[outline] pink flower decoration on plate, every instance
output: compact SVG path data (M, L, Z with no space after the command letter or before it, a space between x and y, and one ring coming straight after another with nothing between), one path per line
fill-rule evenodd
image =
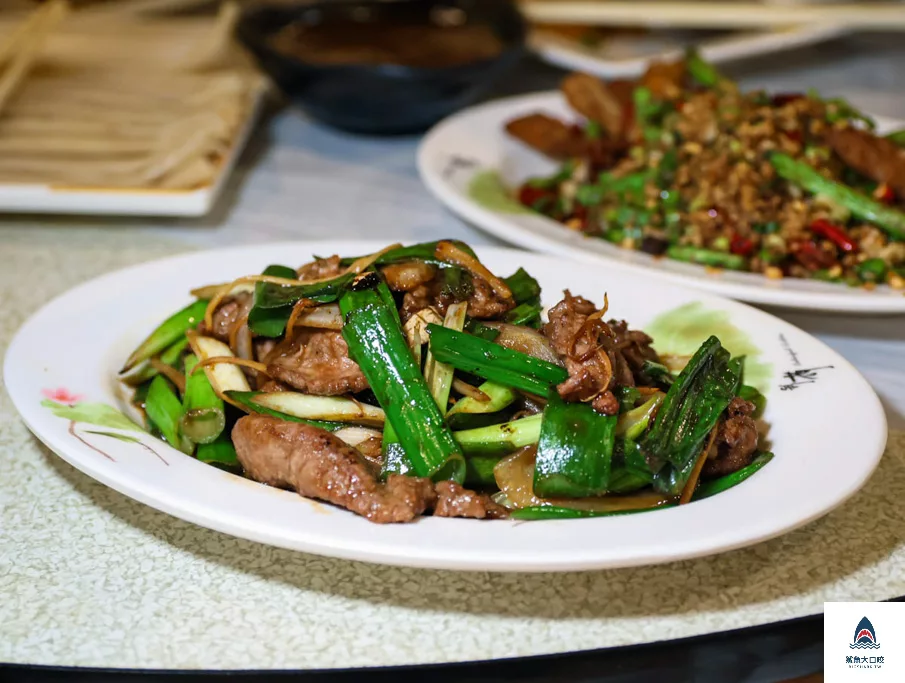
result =
M42 390L42 395L49 400L62 404L71 406L83 400L84 396L71 393L66 388L58 388L56 389L46 389Z

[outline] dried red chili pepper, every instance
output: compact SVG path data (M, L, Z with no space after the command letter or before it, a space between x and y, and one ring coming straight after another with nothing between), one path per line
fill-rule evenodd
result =
M875 199L886 204L893 204L896 200L896 195L893 189L885 182L879 184L873 193Z
M829 268L837 263L836 258L831 254L823 250L812 240L803 239L792 242L789 246L790 252L799 263L806 268L813 271Z
M730 249L731 253L743 256L748 256L755 250L755 242L749 238L743 236L736 233L731 239L730 244Z
M831 241L840 249L846 252L853 252L857 250L857 244L850 238L842 227L834 224L823 218L814 220L808 228L815 234Z
M555 200L556 196L555 192L546 189L534 187L526 184L519 189L518 200L522 205L529 207L534 207L536 203L540 200L547 198Z

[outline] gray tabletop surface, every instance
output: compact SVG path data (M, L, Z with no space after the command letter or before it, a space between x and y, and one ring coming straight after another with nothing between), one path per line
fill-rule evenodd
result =
M105 488L57 460L36 442L17 418L5 391L0 396L0 524L0 661L108 666L242 668L355 666L507 656L624 644L628 632L645 641L703 633L820 612L823 600L876 599L905 594L905 514L900 510L905 478L905 317L856 317L776 310L777 314L823 339L855 364L881 396L892 431L891 446L878 474L861 494L826 519L783 538L716 558L642 570L633 576L654 593L638 597L632 575L617 571L544 577L500 577L382 568L280 551L194 527L147 508ZM215 213L201 220L62 218L7 215L0 222L0 352L16 328L39 305L76 283L115 268L190 249L279 240L381 238L388 242L457 237L478 245L497 242L451 215L424 190L415 168L416 136L383 139L354 136L316 125L294 110L285 108L261 125ZM845 96L872 113L905 119L905 40L894 35L859 35L726 68L746 86L788 91L817 87L824 95ZM553 87L563 73L529 59L494 93L494 97ZM658 586L684 581L688 598L673 607ZM845 554L831 549L843 534L848 539ZM343 634L353 634L362 646L350 647ZM486 626L495 638L476 636ZM453 640L436 636L441 625ZM457 604L452 595L473 596ZM383 645L377 633L389 627ZM383 598L372 600L375 584Z

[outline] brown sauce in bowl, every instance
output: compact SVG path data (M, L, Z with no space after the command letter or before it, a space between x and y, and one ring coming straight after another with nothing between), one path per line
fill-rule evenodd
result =
M312 25L297 23L288 25L271 39L272 46L282 54L311 64L330 65L395 65L419 68L438 68L453 67L494 58L504 50L504 44L489 26L481 24L465 24L446 26L427 24L405 24L376 21L370 22L355 22L350 21Z

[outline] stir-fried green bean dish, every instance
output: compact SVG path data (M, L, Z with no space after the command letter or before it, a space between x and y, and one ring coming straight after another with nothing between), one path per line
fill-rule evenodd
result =
M517 189L518 202L578 232L650 254L718 269L761 273L770 278L794 277L842 283L870 289L883 284L905 290L905 130L884 136L874 132L874 121L843 100L822 98L815 92L768 94L762 91L745 92L692 51L676 63L655 63L638 80L604 82L585 74L571 74L562 81L561 92L576 115L574 121L563 121L539 111L507 122L507 133L562 164L554 174L530 179Z
M200 461L346 508L377 523L408 522L422 515L537 520L624 514L684 504L721 492L745 480L773 457L759 449L758 421L764 397L744 382L744 357L732 357L715 336L707 339L691 357L659 357L648 335L606 315L607 308L568 291L545 314L538 281L522 268L504 278L492 273L465 243L441 241L407 246L393 245L369 256L317 258L304 266L270 265L263 273L194 289L195 301L166 319L126 360L119 379L135 389L133 399L155 436Z

